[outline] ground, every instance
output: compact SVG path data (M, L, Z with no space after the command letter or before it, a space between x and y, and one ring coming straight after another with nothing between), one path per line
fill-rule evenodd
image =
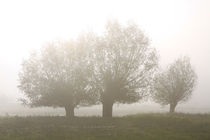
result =
M121 117L117 117L106 119L99 117L80 117L72 119L68 119L64 117L0 117L0 140L210 140L210 114L203 115L199 114L157 114L140 114L136 115Z

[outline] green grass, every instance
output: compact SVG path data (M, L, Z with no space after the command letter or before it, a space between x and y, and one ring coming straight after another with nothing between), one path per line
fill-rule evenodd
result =
M121 117L115 117L110 119L106 119L98 117L80 117L72 119L67 119L64 117L4 117L0 118L0 140L210 140L210 115L204 115L196 114L198 115L182 114L139 114L141 115L136 115Z

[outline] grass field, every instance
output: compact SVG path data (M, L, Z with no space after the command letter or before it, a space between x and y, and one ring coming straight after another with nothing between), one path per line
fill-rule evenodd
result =
M4 117L0 118L0 140L210 140L210 115L206 115L174 114L172 115L168 114L143 114L139 115L135 115L123 117L115 117L110 119L106 119L98 117L82 117L71 119L67 119L64 117Z

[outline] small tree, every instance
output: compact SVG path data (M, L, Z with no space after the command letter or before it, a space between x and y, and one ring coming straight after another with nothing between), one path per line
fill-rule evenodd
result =
M153 97L154 101L161 104L162 105L170 105L170 111L172 114L175 110L175 108L179 102L184 102L188 100L191 95L196 83L197 77L191 65L190 60L188 57L184 57L176 60L173 64L169 66L167 70L162 72L158 74L157 75L154 81L154 90Z
M74 108L80 104L84 105L91 104L95 102L95 97L93 92L89 92L91 88L89 84L89 77L92 72L89 66L89 59L88 61L89 54L89 50L86 46L88 43L87 38L84 36L76 41L72 41L65 43L58 42L50 44L42 49L40 53L38 52L32 54L27 60L23 61L22 69L19 75L19 79L20 83L18 87L22 92L26 95L27 99L23 99L24 103L32 107L45 106L60 107L64 107L66 112L67 117L74 117Z
M107 24L106 33L102 36L98 37L98 42L95 49L94 56L95 57L94 61L94 78L96 87L97 87L100 99L103 105L103 117L111 117L113 104L117 102L120 103L132 103L137 101L147 95L148 91L149 83L153 74L155 68L157 64L157 58L156 51L152 48L148 47L148 39L144 35L137 25L131 24L125 27L114 21Z

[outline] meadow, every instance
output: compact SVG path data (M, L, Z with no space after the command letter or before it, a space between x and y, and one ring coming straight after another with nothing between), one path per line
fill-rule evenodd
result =
M140 114L121 117L106 118L96 117L78 117L71 119L66 118L61 116L57 117L39 117L35 116L27 117L0 117L0 140L210 140L210 114L178 114L156 113L154 114Z

